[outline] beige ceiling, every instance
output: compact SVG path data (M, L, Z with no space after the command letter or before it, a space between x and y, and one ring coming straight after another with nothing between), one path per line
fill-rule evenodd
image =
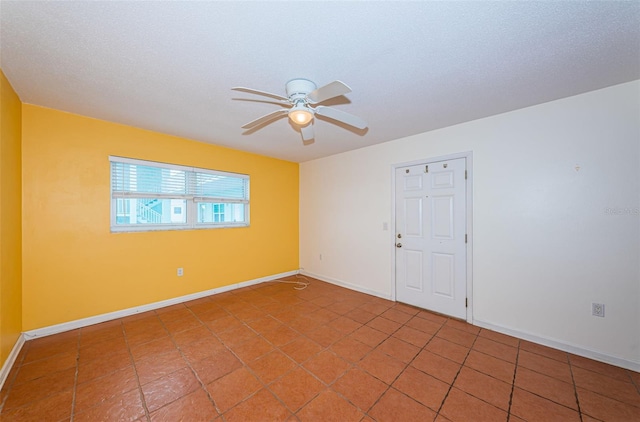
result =
M92 1L56 2L4 1L0 2L1 67L23 102L34 104L293 161L301 162L622 83L640 78L640 1L494 2L371 2L277 1L177 2ZM238 101L233 98L268 99L229 90L238 85L285 95L285 82L298 77L311 79L320 86L337 79L349 85L354 92L326 104L364 118L370 124L364 132L317 118L315 144L303 145L299 132L284 118L245 134L240 126L280 107L266 102Z

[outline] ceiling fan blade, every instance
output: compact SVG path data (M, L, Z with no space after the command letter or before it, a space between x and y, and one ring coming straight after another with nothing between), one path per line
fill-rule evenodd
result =
M360 118L354 115L342 111L337 109L323 106L319 106L315 108L316 114L327 117L357 128L359 129L363 129L367 127L367 122Z
M242 87L235 87L230 89L232 89L232 90L244 92L252 94L260 95L269 97L277 99L287 103L289 103L289 99L286 97L280 95L254 89Z
M319 103L332 98L349 93L352 91L347 85L340 81L336 80L313 91L308 94L307 97L310 103L314 104Z
M285 109L280 109L258 118L242 126L243 129L249 129L276 119L287 114L289 110Z
M303 141L308 141L313 140L315 136L313 122L312 122L307 125L300 128L302 136Z

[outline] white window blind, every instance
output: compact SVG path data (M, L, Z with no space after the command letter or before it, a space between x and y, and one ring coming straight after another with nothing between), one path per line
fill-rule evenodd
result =
M109 158L111 166L111 231L135 231L245 226L249 225L249 176L240 174L111 156Z

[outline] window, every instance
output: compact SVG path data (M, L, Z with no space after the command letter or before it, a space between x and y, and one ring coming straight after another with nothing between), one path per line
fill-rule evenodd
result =
M111 167L111 231L137 231L249 226L249 175L239 174L110 156Z

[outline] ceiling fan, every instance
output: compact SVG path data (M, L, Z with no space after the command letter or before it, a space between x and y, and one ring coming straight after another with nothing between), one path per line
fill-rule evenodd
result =
M316 114L361 129L367 128L367 123L361 118L334 108L323 106L319 104L330 99L349 93L351 89L344 83L337 80L318 88L315 83L307 79L297 78L286 83L286 97L276 94L243 87L234 87L232 90L269 97L278 100L285 108L270 113L256 119L242 126L245 129L251 129L287 115L292 122L300 127L303 141L309 141L314 139L313 119Z

